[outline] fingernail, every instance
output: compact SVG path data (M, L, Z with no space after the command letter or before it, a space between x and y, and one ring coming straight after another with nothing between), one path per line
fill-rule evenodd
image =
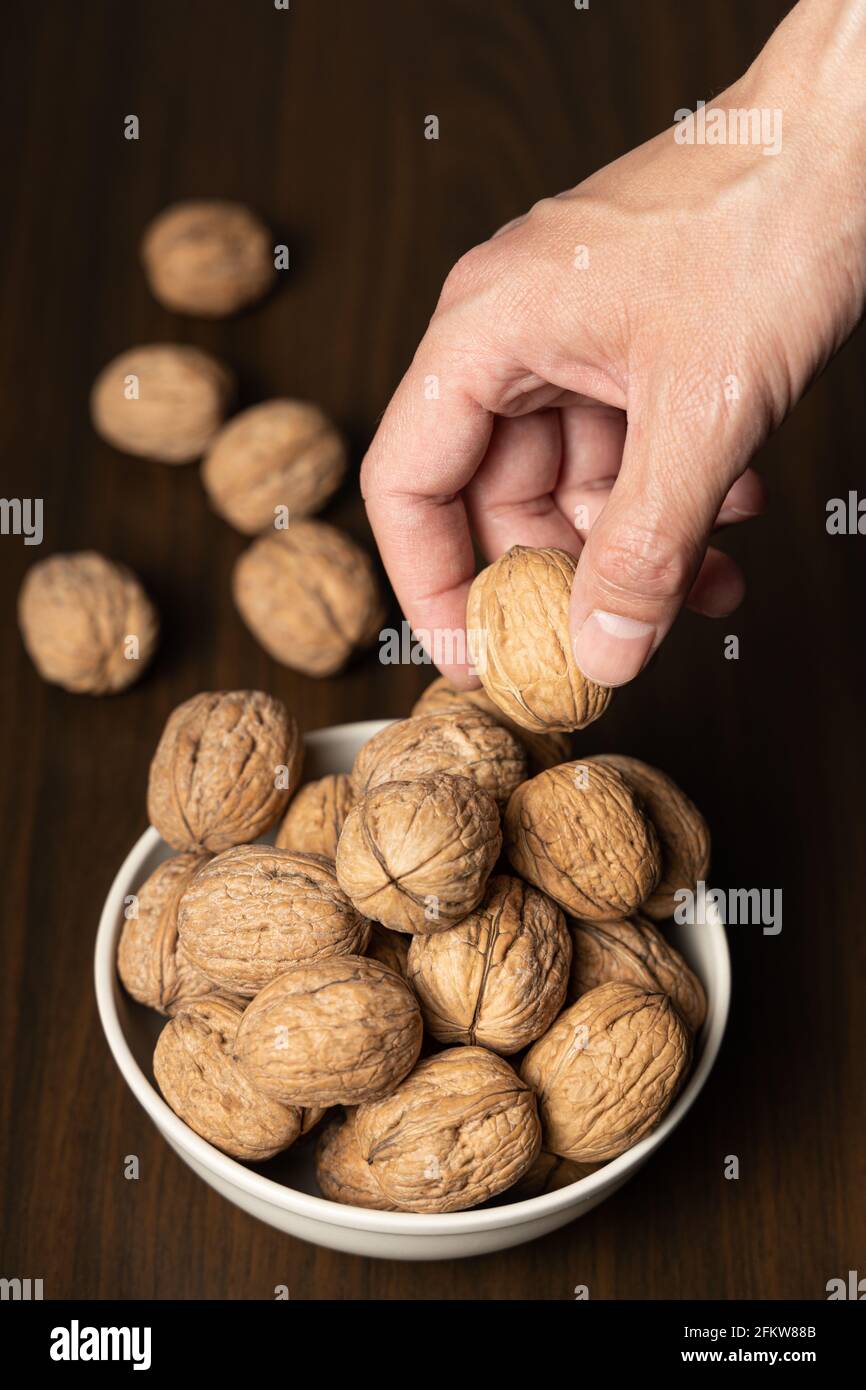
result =
M722 508L718 515L716 524L734 523L756 518L761 514L757 511L750 511L739 508L729 506Z
M588 617L574 640L573 649L576 662L584 675L599 684L610 686L622 685L635 677L643 667L650 653L656 633L655 626L645 622L595 609Z

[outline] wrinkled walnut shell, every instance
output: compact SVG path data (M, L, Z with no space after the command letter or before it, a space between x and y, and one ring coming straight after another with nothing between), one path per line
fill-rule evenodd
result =
M402 1210L438 1213L464 1210L485 1201L514 1184L532 1166L541 1145L535 1097L504 1059L480 1047L459 1047L442 1052L421 1062L397 1090L382 1100L362 1105L356 1113L356 1131L362 1160L369 1164L379 1189Z
M469 778L442 774L411 781L389 782L374 788L353 807L345 821L337 849L336 870L338 881L358 911L396 932L434 933L466 916L480 901L489 875L499 855L502 840L496 803Z
M596 1171L601 1164L578 1164L542 1149L530 1169L507 1193L508 1201L523 1201L565 1188Z
M408 979L419 998L426 1029L442 1043L477 1044L504 1055L514 1054L546 1032L564 1004L572 946L561 910L549 897L515 878L499 874L490 880L480 906L456 925L432 936L414 938L410 949Z
M470 589L467 605L467 626L472 642L477 644L476 670L488 695L510 719L522 727L537 732L569 731L584 728L605 712L613 691L584 677L574 659L569 629L570 596L577 560L563 550L514 546L476 577Z
M399 1209L378 1188L371 1166L362 1159L357 1140L354 1111L350 1111L345 1118L333 1118L324 1129L317 1143L315 1158L316 1179L323 1195L331 1201L369 1209L394 1211Z
M677 1094L691 1061L691 1034L668 996L662 992L648 992L630 984L608 983L591 990L563 1012L548 1032L530 1048L521 1066L521 1076L537 1092L545 1149L577 1163L598 1163L612 1159L634 1144L658 1124Z
M489 715L511 732L527 751L530 775L570 760L573 756L572 739L568 733L536 733L521 726L496 705L483 689L460 690L444 677L439 677L431 683L416 702L411 711L411 717L457 711L469 705Z
M165 840L176 849L197 852L207 849L214 853L260 837L277 821L299 780L304 748L295 722L281 702L259 691L204 692L178 706L169 717L150 767L148 791L148 817Z
M604 923L570 922L573 949L568 998L575 1000L598 985L614 981L632 984L653 992L660 990L669 995L691 1030L697 1032L705 1020L707 1004L704 987L679 952L672 947L649 920L636 917L631 920Z
M343 825L354 800L349 776L341 773L328 775L301 787L291 802L277 834L276 843L278 847L322 855L332 860L336 858L337 845Z
M467 709L396 721L376 734L358 751L351 775L354 792L358 798L386 782L411 781L433 774L442 773L470 777L502 807L527 774L527 759L525 751L507 729L481 711Z
M209 318L228 316L264 295L275 279L273 242L269 231L251 211L237 202L201 199L176 203L161 211L148 226L142 239L141 254L148 283L155 298L169 310Z
M222 362L195 347L155 343L130 349L109 362L94 382L90 402L93 427L103 439L125 453L170 464L184 464L201 456L219 429L235 390L234 375Z
M507 855L518 874L553 897L568 913L586 920L615 920L634 913L652 892L659 877L661 862L657 834L623 775L605 764L572 762L546 771L519 786L510 800L504 822Z
M370 924L356 912L337 883L332 864L325 858L257 844L233 847L209 861L191 881L181 899L178 912L179 937L187 957L220 988L247 997L256 995L264 986L297 963L336 956L360 954L366 948Z
M254 1085L282 1103L302 1106L353 1105L386 1095L397 1086L417 1060L423 1032L420 1011L414 994L399 976L369 958L346 956L297 965L264 988L246 1009L235 1042L235 1056Z
M180 854L166 860L158 866L136 893L136 914L125 920L118 948L118 972L126 990L138 1002L161 1013L172 1013L178 1001L212 993L215 985L189 959L178 943L177 912L180 899L192 879L208 860L208 855Z
M385 928L377 923L373 923L371 929L366 955L392 970L403 978L407 979L409 948L413 938L409 935Z
M158 614L133 571L93 551L51 556L33 565L26 573L18 599L18 621L26 648L41 678L75 693L106 694L122 690L137 680L151 660L157 644L159 628Z

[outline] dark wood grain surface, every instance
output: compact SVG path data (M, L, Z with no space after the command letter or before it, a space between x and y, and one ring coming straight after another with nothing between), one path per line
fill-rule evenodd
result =
M349 431L355 466L430 314L443 276L459 253L540 197L572 184L723 87L746 65L786 8L784 0L732 0L724 5L596 0L582 13L567 0L296 0L285 14L266 0L90 0L6 5L2 76L4 193L0 350L2 494L46 499L42 550L0 536L4 614L0 772L2 875L2 1275L43 1278L46 1298L270 1298L279 1283L296 1299L568 1299L579 1282L596 1298L823 1297L827 1279L866 1266L866 1087L863 611L866 604L866 537L826 535L825 501L862 485L866 405L862 332L841 354L759 460L773 498L768 517L724 541L745 565L752 587L741 613L719 625L686 615L654 666L586 737L587 751L629 751L665 766L703 806L714 828L717 883L784 889L782 934L731 927L735 1002L719 1066L685 1124L630 1184L587 1217L531 1246L464 1262L411 1266L338 1255L282 1236L223 1202L168 1150L120 1078L101 1035L91 986L93 933L114 870L143 828L147 763L168 711L198 689L257 685L289 701L305 728L405 712L431 672L380 666L373 653L339 679L316 683L275 665L253 642L229 601L229 569L245 542L209 511L194 468L171 468L123 457L94 437L86 409L90 383L107 358L136 341L184 341L216 350L239 369L242 403L281 393L319 400ZM38 681L14 627L15 593L27 565L41 554L93 546L134 566L160 606L166 631L155 665L137 687L115 699L74 697ZM211 324L169 315L150 298L137 261L137 238L152 213L187 194L237 197L260 209L291 248L293 266L270 301L234 321ZM360 538L369 536L354 477L327 514ZM140 1155L142 1179L124 1181L123 1156ZM740 661L723 659L725 634L740 636ZM126 114L140 116L141 140L123 140ZM422 138L425 115L441 118L439 142ZM740 1157L740 1180L722 1175L730 1154Z

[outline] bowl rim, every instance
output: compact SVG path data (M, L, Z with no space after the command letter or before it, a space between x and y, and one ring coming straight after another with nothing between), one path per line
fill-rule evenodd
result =
M94 978L98 1014L111 1054L133 1095L165 1138L193 1162L211 1172L222 1184L239 1189L258 1202L316 1222L384 1235L463 1235L542 1220L570 1206L591 1201L638 1169L675 1129L703 1089L718 1055L729 1015L731 986L730 956L724 926L713 922L702 928L709 936L716 977L703 1034L703 1051L686 1084L660 1124L629 1149L588 1176L552 1192L495 1207L444 1214L378 1211L341 1204L294 1189L249 1167L218 1150L175 1115L139 1066L125 1037L118 1011L120 984L116 971L116 942L121 929L123 900L150 854L163 842L155 828L149 826L131 848L112 881L100 917L94 951ZM356 737L362 730L379 728L390 721L370 720L342 724L304 734L305 746L325 747L338 737Z

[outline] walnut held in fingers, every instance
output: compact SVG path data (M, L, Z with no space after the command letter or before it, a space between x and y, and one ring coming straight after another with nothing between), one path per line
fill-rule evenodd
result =
M153 1060L154 1075L164 1097L176 1114L197 1133L218 1148L236 1158L251 1162L266 1159L289 1147L299 1135L301 1120L298 1108L284 1107L254 1089L231 1055L234 1034L243 1012L229 1002L210 999L187 1005L167 1023L158 1039Z
M667 994L648 992L630 984L608 983L593 989L564 1011L546 1034L530 1048L521 1066L521 1076L537 1092L545 1149L578 1163L602 1163L625 1151L657 1125L675 1097L687 1073L691 1058L691 1034Z
M650 896L642 905L642 912L656 920L664 920L672 915L676 906L675 893L681 889L694 890L697 881L706 879L710 861L710 832L705 820L697 808L671 778L659 770L635 758L617 755L599 755L589 761L603 763L618 770L637 794L655 827L660 842L662 867L660 880Z
M362 1105L356 1113L356 1131L361 1154L383 1194L402 1210L437 1213L458 1211L473 1207L510 1187L530 1168L540 1149L540 1132L535 1097L504 1059L480 1047L458 1047L440 1053L420 1063L403 1084L385 1099Z
M303 751L297 724L281 702L259 691L204 692L178 706L169 717L150 767L148 791L148 812L151 822L167 842L180 851L218 851L257 839L277 821L299 780Z
M396 721L372 737L358 752L352 771L352 783L356 796L360 797L385 782L414 780L431 774L444 773L470 777L502 806L527 774L527 754L510 732L482 711L467 709Z
M316 1179L323 1195L329 1200L348 1205L377 1210L398 1210L396 1204L390 1202L378 1188L371 1166L363 1160L358 1146L355 1125L355 1112L351 1111L344 1119L334 1117L323 1130L316 1147L315 1164Z
M355 650L371 645L382 626L385 610L371 558L346 534L322 521L304 520L291 523L288 529L262 535L237 559L233 576L234 600L245 623L268 654L286 666L312 676L330 676L344 667Z
M201 456L220 427L235 390L234 374L221 362L205 352L189 346L155 344L133 348L116 357L99 373L91 393L91 418L97 433L114 447L126 453L171 464L184 464Z
M155 217L146 230L140 248L147 280L154 297L169 310L210 318L227 316L259 299L269 289L275 278L273 239L264 224L243 204L219 200L190 200L171 205Z
M423 1032L419 1006L412 991L401 978L374 960L346 955L295 966L263 989L247 1007L236 1037L235 1056L254 1085L282 1103L302 1106L353 1105L389 1094L410 1070L419 1054Z
M214 509L241 532L253 535L275 525L275 519L284 514L293 521L319 511L342 483L346 469L346 446L340 433L317 406L301 401L277 399L256 404L233 417L213 440L202 467L202 479Z
M410 949L408 979L418 995L427 1030L441 1043L479 1044L507 1056L518 1051L547 1031L565 1001L572 946L561 910L549 897L515 878L499 874L490 880L482 904L456 925L432 936L414 938Z
M331 862L322 857L256 844L246 844L227 850L209 861L191 881L181 899L178 914L180 940L188 958L219 987L246 997L256 995L265 985L299 962L360 953L367 947L369 923L357 913L339 886Z
M109 694L130 686L148 666L157 645L159 626L158 614L136 576L126 567L92 551L51 556L33 565L26 573L18 598L18 620L25 646L41 677L74 693Z
M193 878L210 857L206 855L188 853L174 856L161 863L137 891L134 914L125 920L118 948L118 973L128 993L140 1003L161 1013L171 1013L179 1000L187 1000L212 993L215 985L188 958L178 942L177 914L180 898Z
M470 589L467 606L467 629L476 648L476 667L483 686L493 701L518 725L536 732L566 731L584 728L604 713L613 691L584 677L574 659L569 630L570 596L577 560L562 549L514 546L476 577Z
M655 830L623 775L605 764L572 762L548 770L519 786L509 802L504 822L507 853L516 872L554 898L572 915L589 920L616 920L636 911L651 894L659 878L661 858Z
M707 1005L705 992L700 981L680 954L665 939L649 920L636 917L630 920L604 923L570 922L573 949L569 991L569 999L577 999L598 985L614 981L633 984L650 991L661 990L669 995L680 1013L693 1032L697 1032L704 1022Z
M277 847L324 855L333 861L336 857L337 845L342 828L353 802L350 779L347 774L340 773L326 776L302 786L291 801L277 834L276 841Z
M502 845L498 811L492 798L468 778L439 774L408 781L389 782L374 788L353 807L345 821L337 850L336 877L358 911L393 930L415 933L433 933L465 917L479 902Z
M412 717L438 713L459 711L469 705L489 715L511 732L528 753L530 775L571 759L573 754L571 737L565 733L539 733L528 730L513 720L489 697L484 689L458 690L446 677L439 677L431 683L416 702L411 711Z

